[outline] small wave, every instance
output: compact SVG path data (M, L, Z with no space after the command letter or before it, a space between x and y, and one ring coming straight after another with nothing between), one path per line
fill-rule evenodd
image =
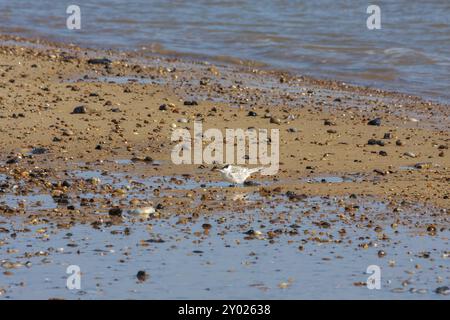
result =
M398 64L404 65L427 64L434 64L436 61L423 52L420 52L414 49L398 47L394 47L390 48L384 50L383 52L391 62Z

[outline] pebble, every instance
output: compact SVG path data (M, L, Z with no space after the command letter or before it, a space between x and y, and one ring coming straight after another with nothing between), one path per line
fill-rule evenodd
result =
M427 169L432 167L432 163L430 162L424 162L422 163L418 163L414 165L415 168L420 169Z
M248 116L256 117L257 115L258 114L254 111L249 111L248 114Z
M91 184L94 185L99 185L101 183L101 179L97 177L91 177L93 178L88 178L86 181Z
M205 230L208 230L212 228L212 225L207 223L203 223L205 224L202 224L202 228Z
M366 124L373 126L380 126L381 124L381 118L376 118L371 120Z
M22 158L21 156L16 156L18 157L9 158L11 159L6 160L6 164L15 164L19 163Z
M391 132L387 132L386 134L385 132L383 139L392 139L393 138L393 134Z
M145 271L141 270L137 272L136 277L140 282L145 282L149 277L149 276Z
M281 119L280 119L276 117L271 117L270 119L270 123L277 124L281 124Z
M412 158L415 158L416 156L414 153L410 152L405 152L404 155Z
M110 216L114 216L121 217L122 215L123 210L120 208L111 208L108 213L109 213Z
M386 252L382 250L379 250L378 253L378 257L382 258L382 257L386 256Z
M109 59L105 58L92 58L94 59L90 59L86 62L89 64L100 65L108 65L112 63L113 62Z
M37 147L33 148L31 153L35 155L39 155L44 154L48 152L48 149L46 148L40 147Z
M156 211L153 207L149 206L151 207L146 207L135 209L130 210L129 213L129 214L134 215L138 215L142 217L147 218L151 215L155 213Z
M64 130L62 134L64 136L73 136L74 134L74 132L72 130L68 129L66 130Z
M444 286L436 288L435 293L445 295L449 295L450 293L450 288L447 286Z
M397 146L403 146L406 144L401 140L397 140L396 143Z
M78 106L73 109L72 114L85 114L87 113L87 109L86 106Z
M376 145L383 146L385 145L384 141L375 139L369 139L367 144L370 145Z

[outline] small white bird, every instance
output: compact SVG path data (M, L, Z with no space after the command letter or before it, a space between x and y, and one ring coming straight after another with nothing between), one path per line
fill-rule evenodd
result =
M222 177L228 181L233 183L236 184L240 184L244 183L246 179L252 175L254 173L258 172L263 169L263 167L253 168L248 168L236 166L229 165L225 165L222 169L217 169L222 173Z

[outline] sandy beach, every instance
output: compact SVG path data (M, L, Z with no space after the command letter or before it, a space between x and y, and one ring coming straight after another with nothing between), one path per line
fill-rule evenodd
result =
M96 50L2 35L0 49L0 257L1 263L0 298L36 297L36 290L40 290L39 298L184 298L191 294L198 298L331 298L337 293L350 298L445 298L446 289L437 289L450 285L449 243L450 171L449 134L450 106L426 101L412 96L305 77L245 64L227 64L160 56L144 57L137 53ZM171 133L178 128L193 130L194 120L201 120L204 128L251 128L280 129L280 165L278 173L272 176L253 175L248 186L232 186L221 178L213 165L174 165L171 160ZM86 289L75 292L65 289L65 266L85 263ZM368 290L365 286L367 265L381 265L384 274L382 290ZM141 269L149 275L143 280L135 276ZM147 214L139 209L153 207L157 211Z

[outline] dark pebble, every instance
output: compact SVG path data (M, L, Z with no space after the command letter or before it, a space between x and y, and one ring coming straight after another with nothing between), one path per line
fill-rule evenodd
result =
M59 194L61 195L53 196L53 200L58 204L62 204L67 205L69 204L69 198L67 194Z
M378 253L378 257L382 258L383 257L386 255L386 252L382 250L379 250Z
M90 59L86 62L88 62L88 64L101 65L108 65L112 63L112 61L106 58L93 58L95 59Z
M381 118L376 118L371 120L366 124L370 125L375 126L380 126L381 124Z
M140 282L143 282L147 280L149 276L145 271L141 270L137 272L136 277Z
M8 159L6 162L6 164L15 164L19 163L20 159L21 158L15 157L14 158Z
M71 183L69 181L65 180L62 182L62 186L66 187L70 187L71 185Z
M31 153L35 155L37 155L44 154L48 152L48 149L41 147L35 147L37 148L33 148Z
M449 295L450 293L450 288L447 286L444 286L436 288L435 293L445 295Z
M87 112L87 108L84 106L78 106L73 109L72 114L86 114Z
M297 194L291 191L287 191L286 194L290 201L299 201L303 200L307 198L307 195L303 194Z
M368 145L376 145L383 146L385 145L384 141L375 139L369 139L368 141Z
M111 208L109 211L109 215L112 216L116 216L120 217L122 214L123 210L119 208Z

